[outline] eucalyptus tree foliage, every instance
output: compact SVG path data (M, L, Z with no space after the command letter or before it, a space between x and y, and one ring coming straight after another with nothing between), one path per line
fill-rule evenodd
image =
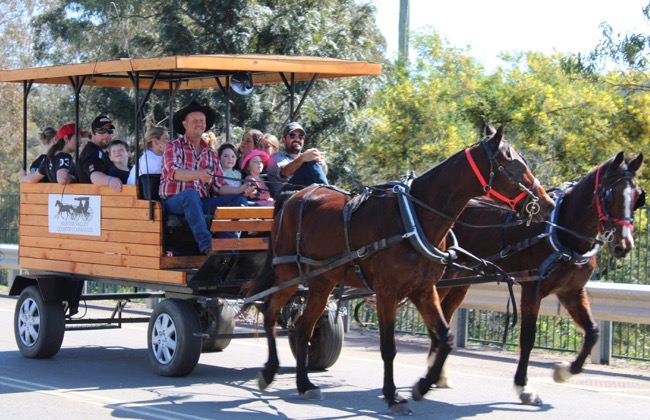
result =
M55 0L3 0L0 4L0 40L0 71L33 66L35 62L31 47L34 39L34 34L30 25L30 17L48 9ZM22 108L23 88L22 84L12 84L2 83L0 87L0 159L3 163L0 167L0 193L13 193L18 191L17 176L19 168L22 164L23 114ZM29 118L28 131L28 160L33 159L41 150L38 134L40 127L32 123ZM39 101L39 92L33 94Z
M576 54L565 58L562 62L563 67L567 72L581 74L595 80L603 81L603 74L616 67L620 70L620 75L634 75L634 78L625 77L615 88L623 88L630 92L650 90L650 80L646 79L639 84L639 77L646 74L650 60L650 33L618 33L608 22L601 23L602 36L601 40L589 54ZM650 2L638 12L643 14L645 21L650 22Z
M374 6L353 0L135 0L61 0L59 7L41 15L34 21L38 36L35 44L36 56L40 63L53 64L176 55L205 54L268 54L317 56L376 62L382 62L385 42L375 23ZM344 141L352 133L351 114L369 98L376 83L371 77L357 80L318 81L297 118L308 131L308 145L332 149L331 161L337 161L337 148L345 146ZM288 93L284 85L256 86L253 94L244 97L233 96L231 108L231 125L241 128L252 127L278 135L289 116ZM83 103L94 112L107 112L114 116L122 127L132 128L132 93L127 90L93 88L84 91ZM179 92L175 106L182 106L193 99L212 104L223 116L224 107L223 94L218 90ZM153 96L146 122L161 122L167 118L167 92ZM298 95L305 90L306 82L298 85ZM333 178L337 177L336 165L331 165ZM218 135L222 125L218 120L215 129Z

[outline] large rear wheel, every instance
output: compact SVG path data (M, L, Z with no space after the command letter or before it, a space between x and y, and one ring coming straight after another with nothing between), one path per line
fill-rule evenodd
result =
M309 342L308 357L308 369L313 370L324 370L333 366L338 359L342 350L344 334L344 328L343 321L341 316L337 316L336 305L330 304L321 318L317 323L312 336ZM297 348L294 334L289 333L289 343L294 359L297 354Z
M198 314L190 302L178 299L167 299L156 305L149 322L148 335L148 352L149 358L155 370L159 375L172 377L185 376L192 372L198 363L201 351L201 329Z
M53 356L60 350L65 332L65 314L62 302L45 302L38 287L34 285L25 288L20 295L16 305L14 323L15 340L22 355L29 358L49 358Z

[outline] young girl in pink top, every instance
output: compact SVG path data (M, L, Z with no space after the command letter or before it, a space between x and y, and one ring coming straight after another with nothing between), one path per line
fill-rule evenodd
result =
M268 155L263 150L252 150L243 157L241 166L243 174L246 176L244 182L252 182L256 187L248 196L250 201L254 202L260 206L274 206L274 201L270 194L270 191L265 181L261 178L260 174L263 172L264 168L268 161Z

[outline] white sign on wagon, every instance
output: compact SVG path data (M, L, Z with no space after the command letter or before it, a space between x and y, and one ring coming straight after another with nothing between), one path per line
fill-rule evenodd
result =
M49 194L48 201L48 229L50 233L73 234L93 236L101 236L101 196L76 195L66 194Z

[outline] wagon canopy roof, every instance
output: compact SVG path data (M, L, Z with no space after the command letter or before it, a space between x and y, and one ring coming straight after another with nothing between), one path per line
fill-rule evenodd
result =
M218 78L224 87L227 83L227 78L237 72L252 72L254 84L283 82L283 77L290 78L292 73L295 81L311 80L316 74L319 79L374 75L381 75L381 64L319 57L270 55L194 55L136 59L124 59L109 61L0 71L0 82L28 82L48 84L69 84L79 78L84 78L83 84L87 86L134 88L134 76L137 72L140 88L148 88L155 79L153 89L170 89L170 83L175 89L186 90L219 87Z

